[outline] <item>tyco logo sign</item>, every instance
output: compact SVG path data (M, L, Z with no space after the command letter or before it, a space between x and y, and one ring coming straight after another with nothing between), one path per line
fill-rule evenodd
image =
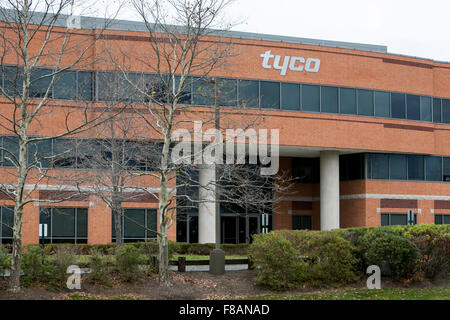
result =
M312 58L307 58L306 60L302 57L295 57L285 56L281 65L280 62L281 58L280 55L272 55L270 50L259 56L263 59L262 66L266 69L271 69L272 67L275 69L280 70L280 75L285 76L288 69L294 71L303 71L315 73L319 71L320 65L320 59ZM270 64L273 57L273 65Z

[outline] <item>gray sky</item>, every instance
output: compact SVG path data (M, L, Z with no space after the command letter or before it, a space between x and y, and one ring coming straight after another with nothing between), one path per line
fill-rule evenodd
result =
M364 43L369 44L386 45L390 53L409 55L443 61L450 61L450 0L444 0L288 0L235 0L234 4L225 13L231 21L238 19L244 22L232 28L233 30L328 40ZM136 16L128 9L123 9L118 18L137 20Z

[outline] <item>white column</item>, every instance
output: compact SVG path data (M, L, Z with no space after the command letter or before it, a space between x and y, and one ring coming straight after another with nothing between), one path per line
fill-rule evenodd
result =
M199 243L215 243L216 239L216 234L215 227L216 216L215 212L216 208L215 195L215 165L205 165L200 167L199 174L199 201L200 199L199 208L198 226L199 238Z
M339 217L339 206L340 202L339 185L339 151L321 151L320 156L320 226L321 230L328 230L340 228Z

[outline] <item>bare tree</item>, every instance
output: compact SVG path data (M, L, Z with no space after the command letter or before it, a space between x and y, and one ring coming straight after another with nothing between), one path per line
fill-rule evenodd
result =
M15 139L17 144L3 145L4 158L16 169L10 172L9 183L2 184L2 191L9 194L14 203L13 248L9 290L17 293L20 289L22 242L22 218L24 207L29 203L42 200L34 197L35 191L43 184L51 184L52 180L47 173L45 162L55 158L55 154L43 156L39 150L39 145L52 139L79 134L101 123L107 111L94 108L91 104L79 101L75 107L52 100L52 95L59 89L58 84L74 68L88 68L93 61L90 50L111 20L105 18L105 25L98 27L98 31L74 29L66 23L75 8L80 9L80 4L72 0L54 0L42 1L20 0L1 1L0 18L2 26L0 33L0 55L4 84L0 89L3 98L12 107L0 113L0 127ZM69 97L74 100L83 96L83 89ZM74 27L78 25L76 17Z
M264 213L264 206L272 207L275 202L273 178L267 178L264 182L239 175L239 170L247 170L242 167L229 165L221 165L215 180L207 185L202 184L188 173L193 169L191 160L203 152L204 145L188 155L189 161L174 162L171 158L171 149L178 140L177 130L183 128L192 132L192 125L196 120L211 128L217 127L217 117L210 107L199 111L187 102L192 97L190 88L199 82L210 83L199 87L203 88L204 92L193 91L194 96L212 99L217 106L219 88L223 83L216 79L211 82L210 72L229 66L229 58L237 53L233 51L230 38L225 37L230 25L224 25L222 19L223 11L231 1L227 0L195 0L191 1L177 0L133 0L132 4L145 24L148 36L144 51L140 50L136 56L126 49L118 50L121 55L112 58L126 79L140 94L141 100L136 103L135 110L141 117L146 126L146 135L160 142L161 148L158 154L156 170L148 174L159 180L160 189L159 194L151 193L159 201L159 228L157 232L159 244L159 283L163 286L171 285L168 270L168 231L175 221L177 208L196 206L204 200L189 194L180 194L175 191L185 187L202 188L216 193L220 185L220 199L225 202L240 203L250 201L250 190L253 195L251 202ZM245 111L245 105L241 105L241 111L230 110L220 115L223 128L247 128L263 121L263 117L252 112ZM121 61L123 56L140 64L149 72L144 86L136 85L136 81L127 77L127 69ZM245 198L233 188L227 188L232 184L249 191Z

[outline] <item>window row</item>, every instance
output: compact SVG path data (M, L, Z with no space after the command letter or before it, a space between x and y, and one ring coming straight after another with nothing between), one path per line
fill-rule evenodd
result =
M148 239L153 239L157 237L157 209L123 209L123 213L121 217L122 233L122 240L125 242L144 241ZM112 216L112 241L115 241L116 237L115 225L114 220L114 216Z
M381 216L381 226L398 225L408 225L408 214L392 213L382 213ZM414 214L414 219L413 224L417 224L417 214Z
M367 159L367 179L401 180L426 181L439 181L450 182L450 157L413 155L391 154L368 154Z
M115 158L115 163L125 169L130 169L138 171L150 171L154 169L157 162L158 162L157 151L160 145L155 142L145 142L118 140L82 139L67 139L61 138L57 139L51 139L28 144L28 161L29 165L34 165L40 168L77 168L81 169L98 168L110 168L114 152ZM0 166L7 167L11 167L18 163L18 136L0 136Z
M450 224L450 214L435 214L435 224Z
M72 208L50 207L44 207L39 209L39 224L45 226L46 224L47 234L43 230L41 233L41 242L43 238L44 243L87 243L88 237L88 208Z
M287 110L369 116L414 120L450 124L450 99L443 99L411 94L363 89L257 80L217 78L217 84L213 78L188 77L181 89L178 98L179 103L210 106L215 104L217 94L217 102L220 106ZM174 81L165 75L134 73L105 72L73 71L64 71L56 77L56 82L49 92L49 98L94 101L127 101L147 99L151 96L155 100L165 103L173 100L173 86L180 87L180 77L176 76ZM22 91L21 68L14 66L2 66L0 83L7 92L18 94ZM51 81L52 69L41 68L33 71L30 96L43 98Z

